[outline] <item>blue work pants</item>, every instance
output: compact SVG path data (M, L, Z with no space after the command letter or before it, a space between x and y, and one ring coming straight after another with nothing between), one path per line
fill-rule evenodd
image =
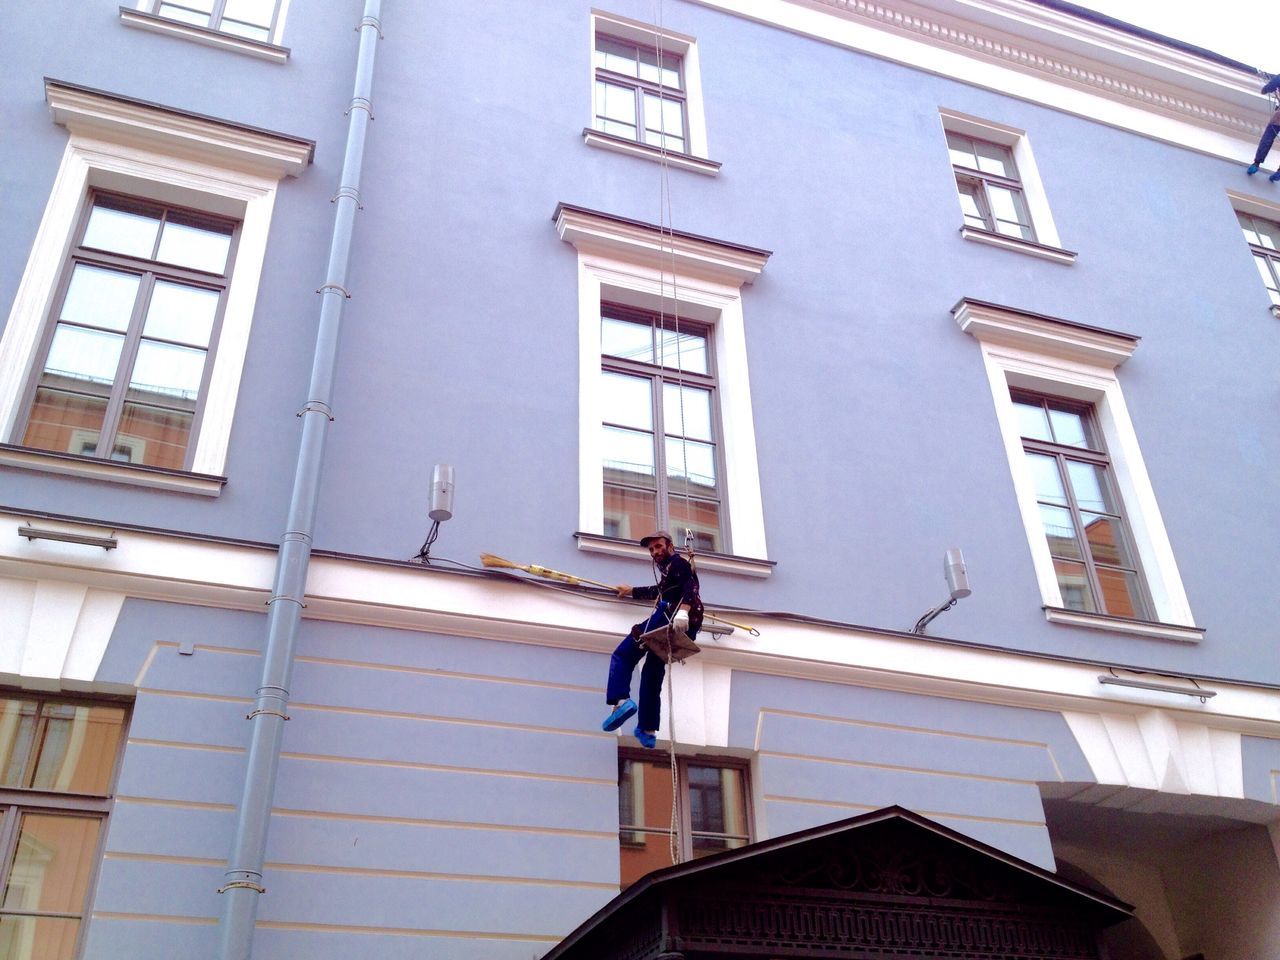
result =
M613 652L610 662L606 698L608 704L616 704L630 696L631 677L642 656L645 661L641 672L637 728L649 732L656 732L660 724L660 696L666 665L656 653L649 652L628 634ZM659 601L655 610L640 630L641 634L668 624L667 614L668 604L664 601Z
M1274 124L1268 124L1264 130L1260 140L1254 162L1260 165L1265 161L1280 130L1280 125Z

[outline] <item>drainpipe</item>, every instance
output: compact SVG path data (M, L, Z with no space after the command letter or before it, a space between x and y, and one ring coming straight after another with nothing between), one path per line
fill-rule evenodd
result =
M302 433L286 527L280 545L268 613L262 678L250 719L252 726L246 773L233 848L220 892L223 896L221 960L250 960L259 895L265 892L261 883L267 832L273 800L297 634L305 593L327 428L332 418L330 407L340 321L347 294L346 285L354 220L359 204L359 186L367 127L371 117L371 98L376 45L380 37L380 0L365 0L364 15L359 25L359 48L347 138L325 282L319 291L322 296L308 400L300 412Z

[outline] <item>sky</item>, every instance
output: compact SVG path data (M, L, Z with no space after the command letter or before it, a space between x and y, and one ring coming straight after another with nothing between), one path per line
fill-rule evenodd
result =
M1071 0L1079 5L1161 34L1190 43L1272 73L1280 72L1280 7L1275 0Z

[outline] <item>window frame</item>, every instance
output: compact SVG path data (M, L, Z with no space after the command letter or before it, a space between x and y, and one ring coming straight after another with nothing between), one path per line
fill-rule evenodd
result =
M267 28L267 38L264 40L225 30L221 25L225 15L225 9L229 0L212 0L208 24L196 24L161 13L160 8L166 4L191 9L179 0L147 0L143 9L157 17L175 22L206 29L251 42L274 43L277 36L277 24L282 18L282 8L289 0L272 0L273 6L271 21ZM193 10L192 12L203 14L203 11Z
M688 770L690 766L718 769L736 769L741 775L743 812L746 828L746 834L719 834L699 830L699 836L744 840L744 846L756 840L754 802L752 788L750 761L737 757L697 754L677 754L676 760L681 819L680 830L682 860L686 862L693 860L692 808ZM622 746L618 750L617 766L618 770L619 812L618 834L620 855L626 843L623 839L623 833L641 833L656 837L670 838L670 830L642 826L630 830L621 820L622 775L624 762L632 761L655 765L661 764L660 756L649 750Z
M282 45L286 16L291 0L275 0L272 26L267 40L254 39L212 27L195 24L163 14L157 13L161 0L135 0L129 6L120 6L120 21L125 26L167 36L176 37L203 45L234 52L277 63L286 63L291 55L290 49Z
M1016 496L1047 621L1159 639L1195 643L1203 639L1204 630L1196 625L1116 371L1132 354L1140 339L1135 336L964 297L951 311L959 327L978 341ZM1155 620L1078 612L1064 607L1029 471L1011 390L1062 398L1092 406L1099 435L1111 459L1113 481L1132 539L1132 545Z
M979 143L995 147L1007 154L1016 175L1012 178L952 163L959 190L962 183L977 187L976 204L987 231L1027 242L1038 242L1038 235L1034 218L1030 213L1021 179L1016 176L1018 170L1012 151L1006 145L948 130L947 137L964 137L974 146L975 156ZM1030 231L1031 237L1016 237L999 230L989 192L992 186L1001 187L1016 195L1022 208L1026 212L1028 223L1018 225Z
M649 144L644 135L649 131L645 121L644 98L646 94L654 95L661 101L669 100L680 105L681 125L680 138L684 144L684 149L676 150L666 146L667 153L688 154L690 145L687 97L685 90L685 70L683 57L678 54L666 51L655 35L655 41L652 45L659 62L659 71L664 65L664 58L669 57L675 61L675 67L681 86L676 88L646 80L642 77L621 74L599 65L594 66L596 84L602 82L618 87L629 88L633 91L635 107L637 143L663 150L663 145ZM611 34L603 30L595 32L593 51L593 60L601 39L637 47L637 53L643 48L640 42ZM599 113L593 110L593 128L600 133L608 132L595 125L602 120ZM664 141L669 137L664 128L661 132Z
M1096 439L1096 445L1088 448L1021 436L1024 452L1052 457L1057 467L1066 501L1065 507L1070 513L1080 546L1080 558L1055 557L1050 549L1051 558L1083 564L1087 581L1095 599L1095 606L1105 609L1105 594L1098 568L1134 573L1137 586L1137 596L1132 598L1138 610L1136 614L1120 614L1104 609L1086 612L1151 621L1153 608L1139 557L1133 556L1133 569L1111 564L1100 564L1094 557L1085 531L1086 527L1076 493L1065 466L1068 461L1088 463L1103 468L1105 478L1102 482L1117 510L1100 515L1114 519L1127 548L1132 553L1133 535L1126 518L1123 500L1114 482L1111 459L1106 449L1093 405L1032 391L1010 387L1011 399L1016 404L1036 403L1047 412L1051 408L1073 412L1080 415L1085 423L1086 431ZM1064 598L1061 606L1067 609L1076 609L1068 607Z
M723 482L721 493L724 552L699 556L700 568L755 577L770 577L774 563L768 560L747 358L742 286L758 277L771 253L561 203L552 218L560 238L576 247L578 271L579 453L577 548L622 557L646 558L639 545L603 534L603 460L601 448L601 304L614 303L655 312L674 312L712 330L713 365L716 370Z
M671 530L678 542L683 543L683 525L677 530L670 515L670 499L685 500L691 504L701 502L716 503L718 523L717 536L722 546L727 545L724 481L725 476L719 394L715 358L715 333L713 327L686 318L606 301L601 304L601 318L607 313L627 322L646 323L651 331L674 330L677 321L686 329L694 329L705 338L708 373L703 374L665 365L630 360L606 354L601 349L600 372L612 372L649 380L654 449L656 529ZM666 462L666 437L671 436L687 439L683 434L674 434L666 428L662 387L667 383L710 391L710 412L717 498L712 500L694 495L676 495L671 492ZM602 427L613 426L630 430L637 429L621 424L612 424L601 419ZM651 492L639 487L612 484L628 490ZM700 553L705 547L695 546Z
M1078 254L1063 248L1028 134L1024 130L941 107L939 117L943 133L943 151L956 191L957 202L961 215L960 235L963 239L1011 250L1062 264L1074 264ZM1014 186L1019 188L1035 238L1030 240L1000 233L994 229L980 229L969 224L964 218L964 210L960 202L959 176L985 177L990 175L952 165L946 134L954 134L1002 147L1008 150L1018 178Z
M1269 285L1264 278L1263 283L1271 302L1270 308L1273 313L1280 317L1280 249L1268 248L1261 244L1256 244L1246 238L1245 241L1255 261L1263 261L1266 265L1272 281ZM1280 221L1248 210L1240 209L1238 205L1234 210L1239 226L1243 231L1244 225L1239 223L1240 218L1247 218L1251 221L1260 221L1275 227L1275 233L1280 236ZM1257 235L1262 236L1255 226L1252 231Z
M0 916L44 917L78 920L78 927L72 957L80 957L83 952L105 851L110 816L128 742L134 702L128 698L109 696L81 696L63 693L43 695L30 691L2 688L0 698L32 701L38 704L37 718L44 718L43 707L47 704L69 704L75 706L115 706L123 710L119 739L104 793L75 793L27 787L0 786L0 893L6 890L21 833L22 818L26 814L73 817L98 820L100 825L92 854L92 869L86 885L82 910L79 914L9 910L0 907ZM33 749L27 765L36 761L40 750ZM41 744L40 738L33 738L33 744Z
M97 449L109 442L112 453L120 441L142 439L122 436L119 431L128 380L135 362L147 305L157 281L172 281L219 292L219 302L213 319L195 407L181 469L190 472L216 359L218 341L235 267L241 229L240 221L177 204L165 204L109 191L91 188L85 197L57 287L51 300L50 313L36 349L28 384L24 391L12 436L14 443L29 449L90 459L120 462L108 455L45 450L37 447L25 447L21 439L25 437L44 365L60 320L57 315L63 305L76 265L83 264L137 274L141 279L108 400ZM171 212L219 222L232 228L224 272L220 276L209 272L85 246L83 240L92 211L99 196L128 204L160 208L165 219ZM134 467L149 465L131 462Z
M589 21L588 52L587 117L591 120L583 130L584 143L592 147L665 163L671 167L712 176L717 176L722 164L709 158L707 131L698 44L694 37L599 10L592 10ZM650 49L656 48L680 60L685 136L685 150L681 152L645 143L643 137L643 111L638 94L638 137L631 139L596 129L596 42L599 35ZM629 83L639 78L622 77Z

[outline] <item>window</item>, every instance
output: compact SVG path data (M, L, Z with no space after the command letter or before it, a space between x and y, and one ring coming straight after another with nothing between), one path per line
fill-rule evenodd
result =
M650 159L664 159L671 167L715 175L721 164L708 159L706 128L702 100L697 46L694 38L598 11L592 13L591 126L584 130L584 141L591 146Z
M657 529L693 530L698 550L722 550L715 392L708 329L671 315L656 315L608 304L601 311L603 469L604 479L604 534L633 540Z
M1249 244L1258 270L1274 307L1280 307L1280 224L1246 213L1237 211L1237 216L1245 238Z
M0 891L0 956L69 960L76 954L105 826L117 760L124 738L126 708L115 704L8 696L0 699Z
M686 860L744 846L751 841L746 764L737 761L678 757L676 776L680 799L682 857ZM671 865L672 777L669 759L623 753L619 756L620 877L624 889L649 872Z
M1011 152L1007 147L955 133L947 132L947 142L966 223L971 226L1032 241L1036 238Z
M0 341L0 464L212 496L221 492L238 388L250 332L276 190L282 177L304 172L314 151L312 142L175 110L48 79L45 92L55 121L66 126L71 134Z
M154 11L157 15L251 39L266 42L270 41L280 0L182 0L178 3L171 0L156 0Z
M966 298L952 309L960 329L978 339L1046 618L1050 621L1160 639L1197 643L1204 631L1196 627L1116 371L1135 351L1138 337Z
M236 222L108 194L93 195L68 262L32 385L30 407L20 438L23 446L180 470L189 466L199 401L211 366L207 361L214 342L230 273Z
M763 577L771 575L773 564L767 560L742 308L742 286L758 276L770 253L560 203L553 218L560 236L578 252L579 451L579 515L576 535L579 549L636 557L646 556L632 538L660 519L694 529L701 550L714 541L716 552L699 558L703 568ZM676 337L675 316L678 311L680 338Z
M1058 235L1027 135L1020 130L944 109L940 112L952 173L956 183L963 218L961 232L963 238L1020 252L1061 263L1073 263L1076 253L1061 248Z
M1013 391L1012 398L1043 527L1065 609L1135 618L1151 618L1129 534L1110 472L1110 463L1089 405Z
M594 125L597 130L683 153L687 142L681 57L663 51L660 44L645 46L632 41L597 33L595 44L595 108Z

